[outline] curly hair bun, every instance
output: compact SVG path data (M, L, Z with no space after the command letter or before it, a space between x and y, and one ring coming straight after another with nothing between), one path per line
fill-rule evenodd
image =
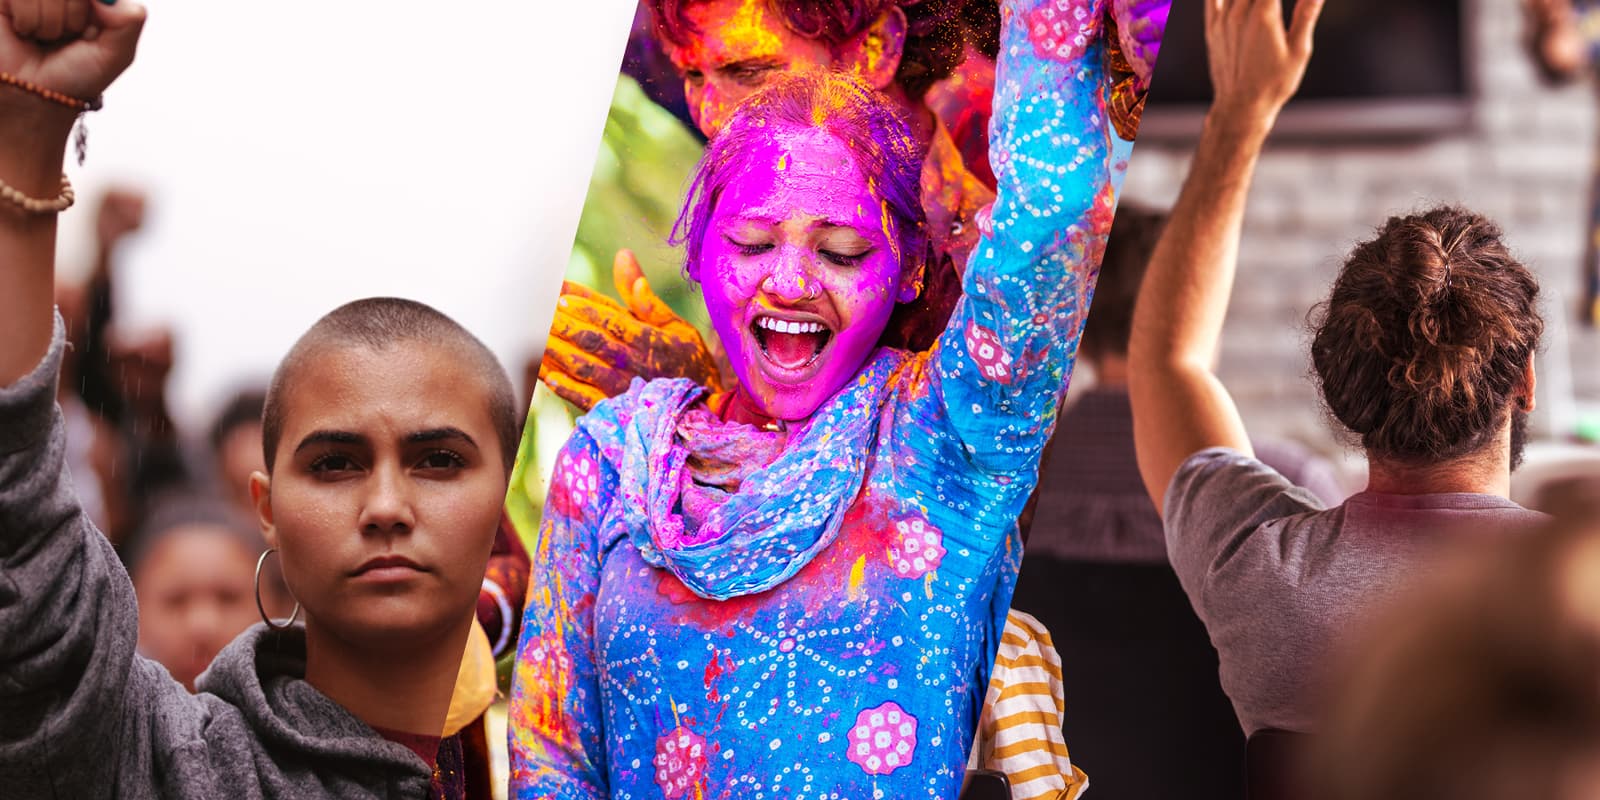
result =
M1390 218L1373 239L1357 245L1346 262L1327 301L1320 305L1311 354L1328 409L1372 454L1413 462L1435 462L1478 451L1497 434L1518 394L1526 366L1537 347L1544 326L1537 307L1538 285L1532 273L1509 253L1498 226L1483 216L1457 207L1438 207L1421 213Z

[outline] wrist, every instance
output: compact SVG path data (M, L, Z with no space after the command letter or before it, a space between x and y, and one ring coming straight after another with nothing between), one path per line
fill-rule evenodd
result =
M0 179L27 195L37 197L54 196L59 190L67 142L77 115L69 109L48 107L48 102L24 95L20 97L7 97L0 101ZM17 90L0 87L1 92L21 94Z
M1231 104L1219 101L1213 104L1206 114L1204 120L1205 130L1232 139L1238 139L1259 143L1264 142L1274 125L1277 115L1277 109L1265 110L1244 105Z

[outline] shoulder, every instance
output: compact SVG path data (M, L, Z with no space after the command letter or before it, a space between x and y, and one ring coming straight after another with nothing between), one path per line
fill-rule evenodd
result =
M1188 588L1196 577L1216 571L1222 561L1234 559L1266 539L1254 535L1265 526L1293 517L1324 511L1322 502L1258 459L1228 448L1209 448L1191 455L1177 470L1166 492L1163 518L1170 561Z
M1168 486L1165 497L1165 520L1168 525L1180 525L1221 505L1230 506L1270 504L1271 508L1261 510L1279 516L1322 510L1323 504L1303 491L1296 493L1296 487L1288 478L1263 461L1230 448L1214 447L1195 452L1179 466Z

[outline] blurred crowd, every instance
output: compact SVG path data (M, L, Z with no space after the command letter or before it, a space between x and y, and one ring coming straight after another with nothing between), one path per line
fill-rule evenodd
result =
M133 579L140 602L140 650L167 667L179 681L190 687L221 647L260 617L254 587L257 559L266 546L260 534L248 486L250 473L265 470L260 429L265 386L242 387L226 400L213 420L173 420L166 393L176 348L171 332L164 329L129 330L119 324L115 260L122 246L142 230L148 199L140 190L123 187L106 191L96 210L93 268L82 282L59 284L56 297L72 346L67 350L58 398L68 426L68 461L87 514L115 545ZM263 569L261 604L274 617L287 617L294 605L270 561ZM204 437L186 438L184 431L205 431Z

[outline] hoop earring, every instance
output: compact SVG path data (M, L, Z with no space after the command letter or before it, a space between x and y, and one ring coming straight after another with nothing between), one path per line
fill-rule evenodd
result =
M300 604L296 601L291 617L281 625L274 623L265 610L260 595L260 578L262 568L268 556L277 552L276 548L269 548L260 555L256 566L254 584L254 593L257 606L264 623L272 630L284 630L290 628L296 620L300 612Z

